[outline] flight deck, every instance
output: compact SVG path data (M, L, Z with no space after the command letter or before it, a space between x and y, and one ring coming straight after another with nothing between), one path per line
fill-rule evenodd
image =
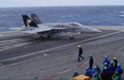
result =
M106 27L96 27L94 28L98 28L103 32L99 33L84 33L81 35L75 37L75 40L69 40L69 37L53 37L49 39L44 40L40 40L36 35L31 35L22 33L18 31L2 32L0 34L0 79L9 79L7 80L13 79L17 80L19 79L26 80L24 79L41 80L52 80L50 79L57 80L66 80L72 78L74 70L75 71L76 71L80 73L80 74L84 74L85 70L85 67L88 66L89 54L92 53L95 60L94 61L94 65L98 64L102 70L102 66L103 68L102 61L104 60L104 56L108 56L109 60L112 60L113 57L117 57L117 59L120 63L122 68L124 68L124 61L123 63L124 57L124 28L122 27L110 27L112 28ZM77 62L78 48L76 47L80 44L83 49L84 49L84 54L82 55L86 58L80 62ZM123 74L122 76L122 80L124 79Z

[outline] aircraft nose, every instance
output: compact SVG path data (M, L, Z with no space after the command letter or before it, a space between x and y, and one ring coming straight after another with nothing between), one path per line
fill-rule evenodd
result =
M90 30L92 30L92 32L102 32L102 31L94 28Z
M86 26L82 27L82 31L85 32L95 32L93 33L98 32L103 32L100 30L95 28L89 27L84 27Z

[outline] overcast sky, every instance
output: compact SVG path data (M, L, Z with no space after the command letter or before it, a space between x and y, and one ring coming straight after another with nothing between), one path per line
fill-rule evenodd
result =
M0 0L0 7L32 7L36 6L34 7L41 6L80 6L95 5L124 5L124 0Z

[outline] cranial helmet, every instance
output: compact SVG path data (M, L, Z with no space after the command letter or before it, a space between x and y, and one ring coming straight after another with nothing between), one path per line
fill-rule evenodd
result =
M92 54L89 54L90 57L92 57Z
M117 60L117 58L115 57L112 59Z
M80 45L78 45L78 48L80 48Z
M102 68L105 70L107 70L107 67Z
M84 68L87 70L90 68L86 67Z
M113 64L115 62L111 61L110 64Z
M107 59L107 56L104 56L105 59Z

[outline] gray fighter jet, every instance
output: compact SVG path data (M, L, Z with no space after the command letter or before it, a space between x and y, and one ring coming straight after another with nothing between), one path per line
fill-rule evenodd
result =
M43 24L40 20L36 14L31 14L31 18L30 18L26 15L22 15L22 16L25 26L23 26L23 32L26 33L32 34L36 34L40 35L41 40L42 39L49 38L55 35L60 36L69 36L69 37L71 40L74 39L75 34L76 35L80 35L82 33L90 33L88 32L92 33L91 32L95 33L97 32L101 32L100 30L84 26L77 22L73 22L59 23L45 23Z

